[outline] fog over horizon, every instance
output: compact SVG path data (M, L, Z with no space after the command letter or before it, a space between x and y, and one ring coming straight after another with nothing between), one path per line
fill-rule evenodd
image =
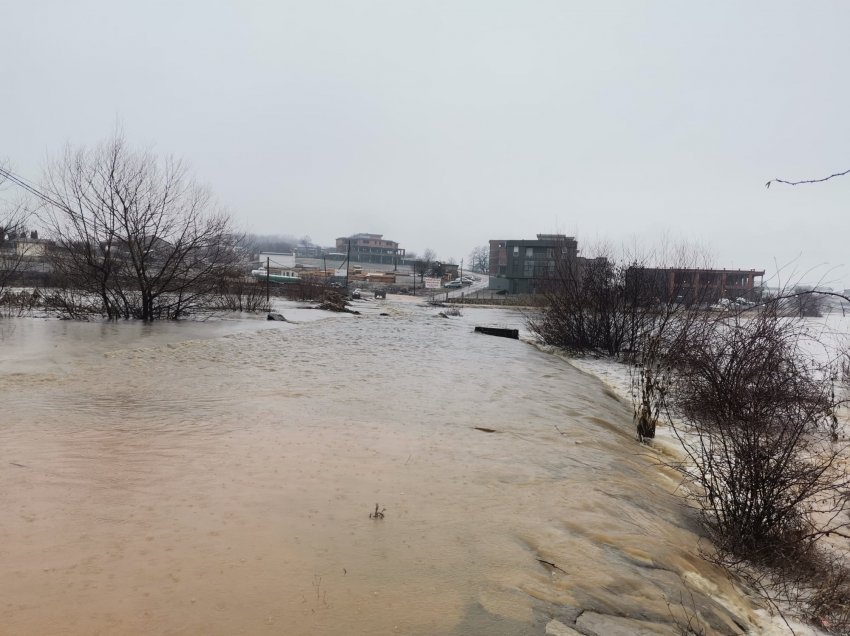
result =
M764 186L769 179L816 179L849 169L850 91L842 80L850 53L850 4L839 1L750 3L605 2L377 1L115 3L93 0L70 3L47 1L3 3L0 48L4 61L0 160L28 179L38 182L46 157L58 155L65 145L96 145L120 127L131 146L183 157L246 232L310 237L320 246L357 232L378 233L415 253L431 248L443 259L465 260L472 249L492 239L534 238L536 233L564 233L578 238L580 248L599 243L641 245L685 241L704 247L717 267L774 270L784 265L783 281L795 277L841 289L850 288L850 174L817 184Z

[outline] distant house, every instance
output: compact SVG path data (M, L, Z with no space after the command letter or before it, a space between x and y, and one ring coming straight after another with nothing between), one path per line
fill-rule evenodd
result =
M351 262L371 263L397 266L405 255L405 250L399 247L397 242L383 239L383 235L379 234L358 233L347 237L336 238L336 252L344 254L348 254Z
M0 229L0 272L7 282L14 280L17 284L37 284L38 279L53 270L48 260L48 252L55 249L54 242L44 239L39 239L35 232L29 234L22 232L6 234Z
M321 258L324 252L324 251L319 245L311 245L299 244L294 248L296 257L303 258Z
M512 294L521 294L536 293L544 280L555 274L557 263L561 260L572 259L579 262L576 238L558 234L538 234L536 240L490 240L489 275L489 289L503 291Z
M536 240L491 240L489 264L490 289L515 294L531 294L540 292L552 277L564 273L558 267L559 262L573 263L577 271L592 265L605 264L605 259L588 259L578 255L578 245L575 238L559 234L538 234ZM627 282L649 302L666 299L677 299L689 302L714 303L723 298L755 300L765 271L761 270L666 268L632 267L627 272Z
M50 241L43 239L35 238L19 237L14 240L15 246L15 251L18 256L25 256L31 258L45 258Z
M270 272L283 269L291 269L295 268L295 254L292 252L261 252L258 257L259 263L261 268L265 268L267 264Z
M450 281L458 278L459 266L458 264L448 263L443 263L438 261L433 264L432 269L432 273L439 276L443 281Z

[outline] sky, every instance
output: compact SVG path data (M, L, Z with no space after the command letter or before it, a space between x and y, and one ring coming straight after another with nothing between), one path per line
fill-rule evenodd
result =
M247 232L310 237L322 246L356 232L378 233L415 253L431 247L441 258L459 260L490 239L534 238L537 233L559 232L578 237L579 247L602 243L653 246L660 240L697 244L709 251L717 267L764 270L850 289L850 175L814 185L764 187L768 179L811 179L850 169L850 37L850 3L843 1L638 1L366 0L238 1L0 0L0 156L19 174L38 181L46 160L66 146L96 145L120 127L132 146L183 157Z

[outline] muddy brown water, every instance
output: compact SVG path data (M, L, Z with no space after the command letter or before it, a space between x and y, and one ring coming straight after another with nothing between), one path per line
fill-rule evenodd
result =
M629 407L604 390L600 382L527 343L473 333L473 325L522 327L522 315L503 310L467 309L461 317L438 318L434 309L388 302L371 314L313 320L320 313L285 309L299 324L243 320L175 325L91 324L28 319L3 320L0 382L0 634L542 634L553 617L569 625L582 610L641 619L652 633L678 633L676 625L697 614L712 633L739 633L753 618L749 605L721 574L697 557L699 536L693 516L675 495L673 475L657 466L660 455L634 442ZM385 511L382 520L369 518L377 503Z

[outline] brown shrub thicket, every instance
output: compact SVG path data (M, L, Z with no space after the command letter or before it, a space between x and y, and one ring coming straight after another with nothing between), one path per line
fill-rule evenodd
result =
M792 613L837 633L850 634L850 571L844 555L850 535L850 483L847 445L836 414L845 403L845 387L835 387L848 363L837 353L829 355L829 348L801 317L821 306L817 291L793 289L755 306L720 312L695 298L685 302L680 295L663 297L650 287L636 285L628 274L635 269L609 261L560 270L545 293L546 308L530 320L530 328L545 342L576 352L600 351L625 358L631 366L635 426L640 440L651 439L659 422L670 426L684 448L684 460L676 464L687 487L682 490L697 506L714 545L706 555L741 575L783 612Z

